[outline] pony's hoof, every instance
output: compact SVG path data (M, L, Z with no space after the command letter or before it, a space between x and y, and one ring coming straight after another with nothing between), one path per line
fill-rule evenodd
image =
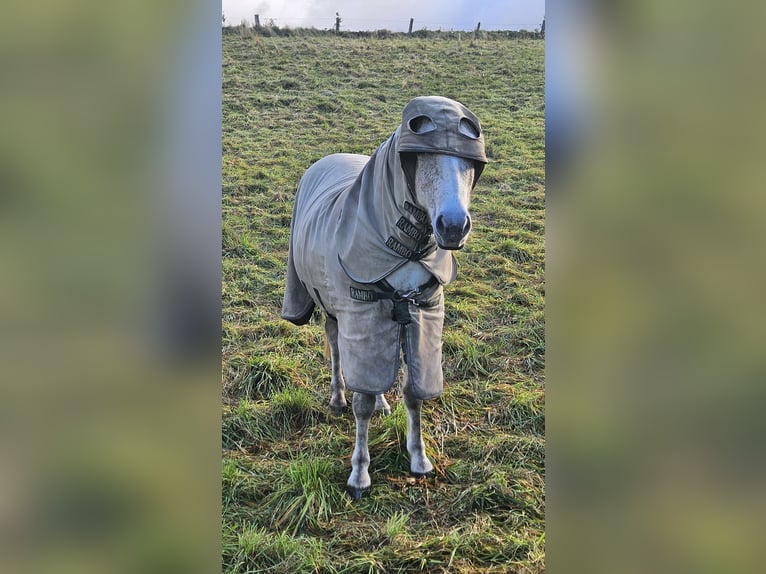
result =
M416 479L429 479L434 477L434 471L429 471L425 473L420 473L411 471L410 476Z
M332 415L338 416L342 415L345 411L346 409L346 405L338 406L329 405L329 409Z
M347 484L346 489L348 494L352 499L353 501L357 501L361 500L364 496L368 495L370 491L370 487L362 488L352 487Z

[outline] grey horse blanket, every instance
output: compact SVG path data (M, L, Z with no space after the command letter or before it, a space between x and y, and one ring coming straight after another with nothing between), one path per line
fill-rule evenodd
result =
M390 390L396 379L401 348L408 366L408 381L417 399L437 398L443 390L441 339L444 313L442 287L456 278L456 263L451 252L436 247L426 209L418 204L414 192L415 152L444 153L472 159L476 164L476 180L487 161L478 118L460 103L441 97L422 97L413 99L404 109L401 126L370 156L337 153L319 160L308 169L300 181L293 209L285 293L281 317L299 325L307 323L316 304L338 322L338 340L343 376L349 390L376 395ZM433 277L417 297L395 302L401 294L386 294L385 278L409 261L418 261ZM424 134L411 130L412 121L423 115L431 119L436 128ZM460 121L472 121L480 137L468 137L459 130Z

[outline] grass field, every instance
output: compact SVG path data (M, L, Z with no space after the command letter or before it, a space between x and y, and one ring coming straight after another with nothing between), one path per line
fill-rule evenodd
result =
M498 38L408 38L264 37L230 34L223 37L223 405L222 442L223 572L261 572L544 572L544 458L544 54L542 41ZM466 248L456 254L460 266L457 281L445 289L444 395L423 405L424 438L436 471L435 479L411 480L405 441L406 417L395 388L387 397L394 411L390 417L374 417L370 432L372 493L356 504L343 493L353 447L354 415L331 416L328 411L330 371L324 355L320 315L300 328L279 319L293 195L302 172L317 159L334 152L370 153L397 128L404 105L416 95L443 95L463 102L482 119L490 162L472 196L473 231Z

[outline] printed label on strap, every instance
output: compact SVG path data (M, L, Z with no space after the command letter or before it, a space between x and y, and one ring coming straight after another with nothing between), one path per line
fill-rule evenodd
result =
M411 214L415 218L417 222L423 225L429 225L429 218L427 212L414 205L408 201L405 201L404 207L407 212Z
M419 243L428 238L431 235L423 231L409 221L403 216L396 223L397 228L403 231L406 235L415 240Z
M394 236L390 236L386 242L386 246L393 250L402 257L410 260L414 252L393 237Z
M350 294L351 298L359 301L368 302L373 302L377 300L376 292L375 291L359 289L352 286L350 286Z

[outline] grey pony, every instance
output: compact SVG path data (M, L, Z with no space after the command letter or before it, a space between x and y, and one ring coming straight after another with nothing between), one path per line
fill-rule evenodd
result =
M293 209L285 293L281 317L299 326L308 322L316 305L324 311L333 369L330 407L337 412L345 407L344 387L354 391L353 409L357 420L357 438L348 485L351 496L358 499L369 487L367 440L368 423L374 406L390 412L382 394L395 384L402 353L408 369L403 393L408 412L408 446L413 474L429 474L433 467L425 455L420 430L420 401L438 397L443 391L441 340L444 312L442 287L455 279L457 266L451 250L461 248L471 225L467 212L432 214L433 206L424 205L416 183L425 177L418 170L432 164L432 158L457 158L472 171L471 188L475 185L487 161L479 118L460 103L443 97L429 96L412 99L404 108L400 127L370 156L337 153L319 160L307 170L300 181ZM423 282L405 292L387 282L415 262Z

